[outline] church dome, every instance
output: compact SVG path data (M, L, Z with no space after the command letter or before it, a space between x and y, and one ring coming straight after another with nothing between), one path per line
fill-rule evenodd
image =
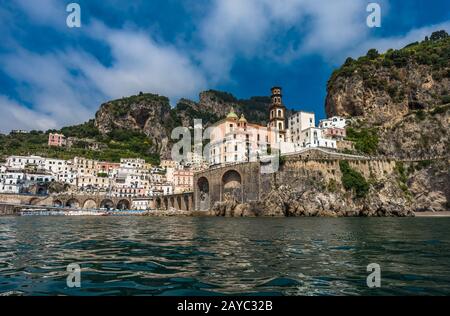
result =
M234 119L238 119L238 115L235 113L233 107L230 112L227 116L227 118Z
M239 122L242 122L247 123L247 121L244 115L242 114L239 120Z

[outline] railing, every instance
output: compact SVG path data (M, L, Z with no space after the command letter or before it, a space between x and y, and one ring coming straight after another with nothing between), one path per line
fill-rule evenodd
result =
M326 150L322 148L306 148L297 152L289 153L281 155L287 157L303 154L310 151L318 151L330 155L345 157L356 160L389 160L405 162L417 162L429 160L439 160L450 159L450 155L448 156L436 156L438 155L413 158L406 158L395 156L367 156L348 154L332 151ZM309 159L314 159L313 157Z

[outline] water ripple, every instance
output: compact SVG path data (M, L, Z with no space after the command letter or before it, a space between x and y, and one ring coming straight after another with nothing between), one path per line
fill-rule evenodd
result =
M361 219L357 218L339 219L307 218L268 219L182 218L112 217L91 218L47 217L0 218L0 295L226 295L230 294L249 295L420 295L425 294L450 295L450 237L448 233L450 219ZM382 270L382 286L378 289L369 289L366 285L366 266L371 263L379 263ZM68 288L66 284L66 266L75 262L82 267L81 288Z

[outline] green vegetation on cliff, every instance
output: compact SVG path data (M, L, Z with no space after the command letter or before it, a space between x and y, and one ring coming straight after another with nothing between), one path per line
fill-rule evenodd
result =
M399 50L389 49L385 54L379 54L376 49L370 49L365 56L360 57L356 60L350 57L347 59L342 67L334 71L328 83L328 87L330 90L338 77L350 77L356 74L363 76L365 87L386 91L393 97L397 96L397 98L403 95L405 91L396 87L389 85L387 79L375 77L371 69L373 66L378 67L385 67L391 69L391 79L400 79L399 74L397 70L406 66L411 63L422 65L427 65L432 67L432 75L435 80L439 80L443 78L450 78L450 36L444 31L433 32L430 38L426 37L424 41L412 43Z
M340 161L339 163L340 169L342 173L342 183L344 187L347 191L350 191L354 192L356 198L362 198L366 196L369 190L369 184L364 177L360 173L355 170L351 168L348 161Z
M362 129L357 130L354 128L350 127L346 129L347 135L347 140L354 142L355 148L358 151L367 154L372 154L376 153L378 146L379 139L376 130L374 129L360 128Z
M151 142L143 133L135 131L125 130L115 130L106 136L102 136L95 128L92 121L76 126L66 127L60 130L50 130L45 132L39 131L32 131L28 134L16 134L4 135L0 134L0 156L17 155L38 155L46 157L64 159L71 159L76 156L106 161L119 162L121 158L141 158L151 163L159 163L159 156L154 154L148 153L148 149ZM89 149L88 143L83 141L76 142L71 148L48 147L48 136L50 132L63 132L67 137L90 138L103 147L97 150Z

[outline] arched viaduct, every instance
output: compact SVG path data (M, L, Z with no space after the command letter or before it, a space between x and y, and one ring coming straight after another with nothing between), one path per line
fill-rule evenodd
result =
M74 194L70 195L60 195L52 196L53 200L52 206L57 207L64 207L86 209L96 209L100 208L113 209L131 209L132 205L132 200L129 198L109 197L104 195L79 195Z
M211 209L215 202L222 201L232 197L240 202L257 201L260 197L260 192L264 181L260 174L260 162L253 162L249 163L242 163L229 165L216 168L213 168L194 174L194 198L196 211L206 211Z
M150 210L168 210L173 209L187 211L191 211L194 209L193 192L183 193L145 198L131 198L111 197L104 195L87 195L69 194L42 196L36 195L0 194L0 204L5 205L15 205L51 207L86 209L96 209L100 208L113 209L130 209L134 208L133 201L146 200L147 206Z
M150 208L154 209L165 210L173 209L187 211L194 211L194 197L192 192L183 193L153 197L150 203Z

